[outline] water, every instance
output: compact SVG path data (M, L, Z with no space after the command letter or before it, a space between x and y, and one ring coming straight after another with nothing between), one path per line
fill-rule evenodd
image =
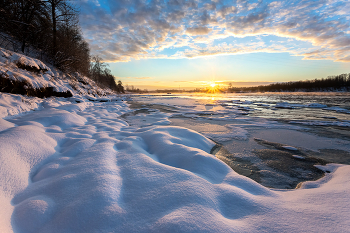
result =
M239 174L244 175L268 187L275 188L295 188L301 182L309 180L315 180L323 176L324 172L314 167L314 165L323 165L329 163L335 163L350 164L350 93L326 93L298 93L218 94L214 95L192 94L174 94L134 95L130 97L134 100L128 102L135 111L124 116L131 126L142 127L153 125L168 125L185 127L196 131L206 136L216 142L218 146L212 152L215 156L223 161ZM285 149L291 147L296 150Z
M139 95L133 96L134 100L152 104L160 104L178 107L190 107L199 110L204 109L214 115L230 114L234 110L242 110L241 114L246 114L250 116L261 117L278 120L303 121L303 120L312 121L317 121L334 122L340 126L350 126L350 93L341 93L321 92L319 93L259 93L249 94L245 93L239 94L217 94L213 95L193 94ZM315 105L310 107L310 104L315 104L319 104L319 108ZM277 103L286 103L281 105Z

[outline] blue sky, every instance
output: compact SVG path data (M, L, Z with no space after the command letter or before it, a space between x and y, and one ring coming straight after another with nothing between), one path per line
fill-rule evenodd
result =
M84 35L91 47L92 54L101 56L109 64L113 74L124 83L138 87L152 89L167 87L202 87L213 81L224 85L230 82L238 86L320 78L350 72L350 1L323 0L313 1L280 1L204 0L81 0L79 4L81 11L80 21Z

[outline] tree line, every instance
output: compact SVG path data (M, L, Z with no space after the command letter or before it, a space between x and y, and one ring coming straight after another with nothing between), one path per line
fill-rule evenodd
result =
M15 52L20 51L25 54L29 54L27 51L34 50L40 53L40 59L50 63L62 71L71 72L78 72L91 78L99 84L121 92L120 87L123 83L116 84L114 77L106 66L96 66L96 57L90 57L90 51L88 43L83 38L81 29L79 25L79 11L77 6L71 0L0 0L0 44L11 43L12 48ZM100 57L98 63L102 64Z
M348 74L343 74L334 76L330 76L326 78L310 80L290 82L276 83L271 84L263 86L249 87L238 88L232 87L228 88L227 92L272 92L287 91L291 92L300 91L335 91L337 90L350 91L350 73Z
M119 80L116 84L115 80L115 77L111 74L111 70L108 68L108 64L104 63L100 57L98 56L93 56L91 60L90 73L90 78L102 86L107 87L119 93L125 93L125 91L122 82Z

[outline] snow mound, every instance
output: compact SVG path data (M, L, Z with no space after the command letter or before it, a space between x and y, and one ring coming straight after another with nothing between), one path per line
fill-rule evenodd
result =
M3 118L8 116L15 115L35 109L39 107L39 105L42 101L41 99L33 97L27 97L19 95L8 94L4 93L0 93L0 117Z
M0 56L3 58L7 59L7 62L11 62L17 64L17 66L21 66L24 68L33 69L31 70L50 72L50 69L41 61L37 59L31 58L24 55L6 50L2 48L0 48Z
M0 132L6 130L15 126L16 125L12 123L0 118Z

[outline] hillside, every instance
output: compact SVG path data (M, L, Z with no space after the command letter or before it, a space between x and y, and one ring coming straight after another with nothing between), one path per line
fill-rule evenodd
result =
M107 88L103 89L97 86L95 82L88 78L78 73L65 73L37 59L33 58L1 48L0 49L0 91L15 94L40 97L40 98L53 96L62 97L84 96L88 98L92 98L115 94L116 93Z

